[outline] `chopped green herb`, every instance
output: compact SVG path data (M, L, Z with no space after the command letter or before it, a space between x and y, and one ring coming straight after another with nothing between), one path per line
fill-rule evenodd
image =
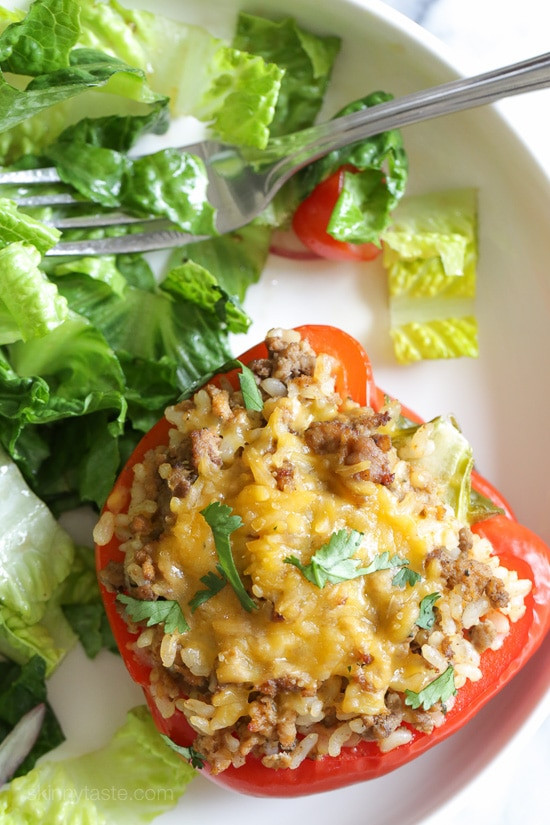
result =
M361 573L365 575L382 570L391 569L395 567L402 567L409 564L408 560L396 555L390 557L389 551L385 551L375 557L371 563L367 567L362 569Z
M241 362L237 360L237 364L241 367L241 371L238 375L241 390L245 406L247 410L263 411L263 403L260 391L256 383L254 373L246 366Z
M396 587L403 588L407 586L407 585L412 586L422 579L420 574L406 566L408 562L401 567L401 569L395 575L392 580L392 585Z
M395 556L391 557L387 551L376 556L367 567L358 567L358 560L352 558L360 544L363 534L355 530L349 530L341 529L333 534L328 542L319 549L312 557L309 563L304 566L296 556L285 557L285 562L296 566L308 580L320 588L324 587L328 583L336 583L349 580L378 571L408 564L408 560Z
M125 605L125 611L131 620L137 622L147 620L147 627L162 623L164 623L164 629L166 633L178 632L183 633L190 629L178 602L173 600L141 600L120 593L116 598Z
M336 583L352 579L363 574L357 567L358 560L351 558L361 543L363 534L355 530L348 530L342 529L333 533L328 543L324 544L312 557L308 564L303 565L296 556L290 556L284 559L286 563L296 566L308 580L321 589L328 583Z
M161 737L170 748L182 756L196 769L203 769L205 762L205 758L191 746L187 747L178 745L165 734L161 734Z
M416 622L417 626L424 629L431 629L433 626L435 621L434 604L441 596L437 591L424 597L420 603L420 610L418 618Z
M198 607L221 591L228 581L222 567L218 564L216 567L218 574L213 571L210 571L204 576L200 580L207 588L198 591L188 603L193 613Z
M230 535L242 525L242 521L239 515L233 515L230 507L215 500L200 512L212 530L216 550L221 568L225 576L235 591L243 607L250 612L258 607L247 592L241 580L233 559L230 540Z
M457 693L454 681L454 669L450 664L446 670L424 688L417 693L410 690L405 691L406 697L404 702L415 710L422 706L424 710L427 710L435 705L440 700L445 711L445 703L449 698Z

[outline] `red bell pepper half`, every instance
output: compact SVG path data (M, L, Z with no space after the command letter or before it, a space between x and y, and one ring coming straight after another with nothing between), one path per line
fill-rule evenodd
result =
M498 651L486 650L481 657L482 678L476 682L467 682L460 690L444 724L429 734L413 731L413 741L382 754L375 742L362 742L354 748L344 748L338 757L325 756L316 760L305 759L296 770L265 768L257 758L249 756L241 768L229 768L211 779L219 784L244 793L261 796L296 796L334 789L383 775L407 763L463 727L525 665L541 644L550 627L550 548L530 530L517 522L503 498L486 480L474 473L473 486L504 509L505 514L492 516L474 525L473 530L490 540L503 565L532 581L533 587L526 599L526 612L520 620L513 623L502 647ZM376 409L383 403L384 393L375 385L369 359L359 343L341 330L328 326L305 326L297 328L317 352L325 352L335 357L338 363L337 390L344 396L350 396L362 405L369 405ZM150 669L129 646L135 640L117 606L114 595L101 586L104 603L119 648L130 675L142 688L159 730L179 745L191 746L195 735L180 710L167 720L162 717L151 695L149 683ZM150 448L165 443L170 426L164 417L140 442L117 481L109 501L117 501L117 510L122 511L127 507L132 479L132 468ZM113 538L109 544L96 547L97 570L101 570L111 561L122 561L118 539ZM263 342L245 353L240 360L244 363L267 355ZM228 373L229 380L236 380L235 373ZM202 773L210 776L207 765Z

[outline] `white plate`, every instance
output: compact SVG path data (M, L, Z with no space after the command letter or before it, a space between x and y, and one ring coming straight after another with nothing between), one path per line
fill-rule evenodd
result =
M405 367L396 364L390 346L385 278L379 265L300 263L272 258L259 285L250 289L246 306L254 321L249 334L234 343L237 351L262 338L269 327L328 322L342 327L361 341L371 355L378 383L426 418L453 411L474 447L480 471L492 480L510 500L520 520L550 541L550 489L547 466L550 455L550 428L546 420L550 402L550 280L547 276L550 242L547 222L550 200L549 182L497 111L485 108L408 128L404 134L410 161L410 193L473 185L479 189L480 249L478 314L481 353L479 359L431 362ZM257 800L219 789L199 776L174 810L157 821L169 825L182 821L231 825L260 820L263 825L296 825L308 814L320 825L346 820L360 823L368 819L380 825L412 825L441 814L506 747L514 745L545 718L550 708L550 642L512 683L462 731L414 762L381 779L320 796L288 800ZM216 34L230 36L239 5L260 12L291 15L321 33L338 33L344 41L326 106L327 117L346 102L378 88L400 94L451 79L459 74L440 44L414 24L374 0L263 0L252 5L234 0L185 1L156 0L156 11L204 25ZM123 720L125 710L143 699L116 658L105 653L92 663L75 650L50 681L52 700L68 737L58 756L99 747Z

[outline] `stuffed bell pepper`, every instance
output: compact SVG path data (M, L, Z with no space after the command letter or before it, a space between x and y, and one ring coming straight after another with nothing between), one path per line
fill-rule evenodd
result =
M451 416L424 423L376 387L367 355L356 341L333 327L307 326L292 330L270 330L265 341L231 364L189 398L173 405L137 448L112 490L95 531L97 569L110 622L129 673L142 687L159 729L184 756L219 784L255 795L290 796L328 790L380 776L406 763L462 727L505 685L539 647L550 625L550 549L531 532L517 523L503 498L473 470L472 450Z

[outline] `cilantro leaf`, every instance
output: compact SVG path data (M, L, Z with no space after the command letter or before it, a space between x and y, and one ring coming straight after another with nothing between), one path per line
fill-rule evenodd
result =
M166 633L178 632L183 633L190 629L177 601L160 599L156 600L141 600L119 593L116 598L125 605L125 610L130 619L135 622L140 622L147 619L146 626L149 627L157 624L164 623L164 629Z
M348 530L342 529L333 533L329 541L316 551L308 564L303 565L296 556L285 557L285 562L296 566L309 581L321 589L328 583L336 583L349 580L362 575L362 571L357 568L358 560L351 558L360 544L363 534L355 530Z
M358 560L352 558L360 544L363 534L355 530L342 529L333 533L328 543L324 544L312 557L309 563L304 566L296 556L285 557L285 562L296 566L309 581L321 589L328 583L336 583L349 580L381 570L408 565L409 561L396 555L391 557L388 551L377 555L367 567L358 567Z
M228 581L222 568L219 564L215 566L219 574L217 575L214 571L210 571L199 580L206 586L206 589L197 591L193 597L188 603L193 613L198 607L221 591Z
M396 555L390 557L389 551L385 551L382 553L377 555L367 567L362 569L359 573L365 575L382 570L391 569L395 567L402 567L409 564L408 560Z
M437 591L424 597L420 603L420 610L419 615L416 621L417 626L424 629L431 629L433 626L435 621L434 604L441 596Z
M212 530L215 546L221 568L225 576L235 591L243 607L249 612L258 607L248 594L241 580L233 558L230 540L230 534L242 526L242 521L239 515L233 515L230 507L222 504L218 501L214 501L201 511L201 513Z
M445 709L445 703L449 698L457 693L454 681L454 669L450 664L447 669L418 693L410 690L405 690L405 703L414 709L417 709L422 706L424 710L427 710L440 701Z
M237 360L237 364L240 366L241 370L238 377L245 407L249 410L259 411L263 411L263 403L260 391L256 383L254 373L246 366L241 362Z
M190 762L191 766L197 769L203 769L205 762L205 758L191 746L187 747L178 745L165 734L161 734L161 737L170 748Z
M392 580L392 585L396 587L403 588L408 585L412 586L422 579L420 574L406 566L408 563L407 561L395 575Z

